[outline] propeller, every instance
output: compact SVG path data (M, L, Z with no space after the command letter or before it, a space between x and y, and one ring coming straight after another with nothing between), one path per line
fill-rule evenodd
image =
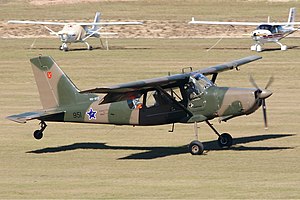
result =
M257 96L262 102L262 106L263 114L265 129L268 129L267 116L267 111L265 99L272 95L272 92L269 90L266 89L273 83L274 79L274 78L272 75L269 79L264 89L259 88L259 87L256 83L253 77L250 74L250 81L252 84L257 90Z

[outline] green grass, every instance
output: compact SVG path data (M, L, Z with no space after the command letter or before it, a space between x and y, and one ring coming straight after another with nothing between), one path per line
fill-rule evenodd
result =
M238 143L230 150L217 148L216 137L205 124L199 124L200 140L205 142L206 148L205 156L190 156L185 145L194 139L193 124L177 124L174 133L167 133L171 126L140 127L55 123L48 123L44 138L40 141L33 140L32 132L39 127L37 121L32 121L27 124L19 124L3 119L8 115L42 108L28 58L41 54L52 56L80 89L86 89L98 86L111 85L131 81L179 73L182 67L190 66L199 69L257 53L250 52L251 41L244 39L225 39L213 50L206 52L218 39L109 39L112 50L76 51L64 52L58 51L59 41L55 39L37 39L35 49L29 49L34 39L0 39L0 96L1 111L0 116L0 199L73 199L77 198L86 199L198 199L202 198L235 199L251 198L256 199L300 199L300 155L299 148L300 138L299 133L300 109L299 105L300 95L299 82L300 68L299 47L285 51L267 51L257 54L263 56L262 60L243 66L240 71L226 72L218 76L217 84L221 86L244 87L252 87L248 80L251 73L260 87L264 87L270 76L274 75L275 81L270 88L274 93L267 101L269 125L268 131L264 130L261 109L249 116L240 117L221 124L214 120L215 127L221 132L230 132ZM170 11L170 16L174 16L182 4L191 9L201 11L198 1L177 1L173 4L167 0L163 6L157 1L134 1L129 3L119 2L101 2L105 12L119 11L125 5L133 9L147 10L160 7ZM44 19L43 12L50 13L46 16L55 18L53 12L57 8L57 15L71 19L72 15L63 14L60 10L65 9L69 11L76 6L67 7L57 6L36 9L32 6L26 6L31 13L22 11L25 17L31 20L35 14L37 19ZM252 8L258 3L238 1L229 5L224 0L218 3L225 7L243 5L240 12L249 16L246 7ZM23 2L3 4L10 16L6 16L1 12L1 19L12 18L12 9L21 9ZM155 18L150 12L124 12L129 19ZM270 7L262 7L262 11L270 9L287 11L291 3L281 4L261 3ZM282 41L288 46L298 46L299 39L289 38ZM92 4L80 4L83 12L79 14L87 18L88 9ZM222 9L207 1L202 1L205 6ZM89 40L93 46L99 45L97 40ZM13 18L21 17L20 10ZM80 44L72 48L84 48ZM181 11L178 16L188 15ZM162 15L168 19L166 10ZM277 48L277 46L267 45L267 47ZM134 18L137 13L140 17Z

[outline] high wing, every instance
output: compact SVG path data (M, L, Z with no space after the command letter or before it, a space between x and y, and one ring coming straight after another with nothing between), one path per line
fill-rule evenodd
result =
M62 25L73 24L77 24L81 26L91 26L96 25L94 26L100 25L104 26L115 25L141 25L144 23L140 22L133 21L125 22L104 22L90 23L72 22L58 22L40 21L23 21L15 20L11 20L6 23L11 24L29 24L46 25Z
M11 20L6 23L11 24L30 24L45 25L65 25L69 23L61 22L55 22L39 21L23 21L15 20Z
M204 69L188 73L172 75L158 78L148 79L140 81L126 83L107 87L103 87L86 90L79 92L82 93L107 93L103 100L101 104L124 100L130 96L137 96L143 92L149 90L153 90L157 88L170 88L178 86L188 82L190 77L200 73L206 76L211 75L217 74L221 72L233 69L237 69L237 67L262 58L263 57L257 56L250 56L244 58L223 64L218 65L209 67Z
M191 73L200 73L206 76L216 74L225 71L234 69L238 69L238 65L239 66L258 60L262 58L261 56L252 55L254 56L250 56L246 57L236 60L226 63L214 66L208 67Z
M224 25L241 26L258 26L263 24L274 25L283 25L281 26L288 25L300 25L300 22L289 22L291 23L283 22L270 22L272 23L264 22L229 22L211 21L196 21L193 17L189 24L200 24L217 25Z
M7 119L20 123L25 123L29 120L38 119L43 120L48 119L46 120L51 121L51 119L57 119L55 120L62 119L63 119L64 111L52 110L41 110L39 111L27 112L15 115L13 115L6 117Z

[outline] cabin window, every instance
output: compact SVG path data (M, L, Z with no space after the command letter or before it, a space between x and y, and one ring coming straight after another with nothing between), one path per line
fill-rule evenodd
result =
M164 93L157 90L149 91L145 94L143 96L143 101L144 105L148 108L154 106L168 105L168 104L172 103L172 100L169 98L172 98L179 102L183 100L181 92L179 87L175 87L177 88L173 88L165 89L165 90L168 94L168 95Z

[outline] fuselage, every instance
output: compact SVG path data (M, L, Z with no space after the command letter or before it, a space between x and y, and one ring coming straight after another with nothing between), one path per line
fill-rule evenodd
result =
M59 37L62 43L71 43L82 42L82 41L87 35L91 34L90 31L87 26L82 26L78 24L70 23L64 26L62 30L58 32ZM99 37L99 34L93 34L89 37Z
M182 86L175 88L171 88L165 89L170 96L157 90L145 91L138 95L131 97L126 100L103 104L101 102L103 97L97 96L87 98L86 101L72 106L62 107L65 112L64 116L61 120L67 122L80 122L106 124L129 125L140 125L144 126L151 125L157 125L175 123L186 123L199 122L212 119L219 116L223 121L237 116L250 114L259 108L261 104L261 100L257 96L257 89L253 88L248 89L242 88L220 87L216 86L205 77L201 75L201 78L197 79L192 78L190 82ZM177 101L171 101L172 97Z
M252 38L255 42L263 43L261 44L272 42L277 42L288 35L291 34L296 31L293 27L277 25L264 24L260 24L252 33L251 32Z

